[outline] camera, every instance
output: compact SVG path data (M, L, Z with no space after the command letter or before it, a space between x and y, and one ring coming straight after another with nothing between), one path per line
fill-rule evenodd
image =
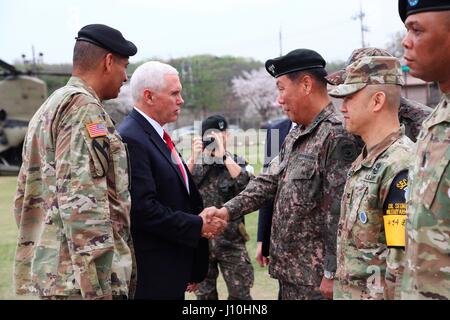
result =
M215 138L209 137L207 141L203 141L203 149L206 149L207 147L208 146L215 141Z

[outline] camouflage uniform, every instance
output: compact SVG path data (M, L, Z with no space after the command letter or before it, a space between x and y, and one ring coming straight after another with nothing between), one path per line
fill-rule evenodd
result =
M405 244L406 204L405 193L407 189L407 171L411 163L412 141L405 136L402 128L386 137L369 151L365 149L352 166L349 172L342 201L337 244L338 265L334 290L334 299L394 299L395 287L403 269L403 251ZM344 98L351 97L371 85L397 85L399 90L404 83L400 61L396 57L366 55L347 66L345 81L329 92L330 96ZM378 117L374 120L376 125L368 128L377 128L379 123L388 120ZM348 102L348 109L360 107ZM359 123L360 126L368 125L366 118L366 123ZM353 122L349 111L350 123ZM392 115L386 114L385 118Z
M406 219L406 206L404 194L407 188L407 170L412 161L410 155L413 148L413 142L400 130L387 137L368 152L364 149L349 171L341 206L341 216L338 229L337 252L337 269L334 290L334 299L393 299L396 281L402 270L402 263L404 239L404 226ZM396 243L388 247L386 236L399 235L403 236L403 243ZM385 231L385 225L395 223L394 230ZM400 197L393 199L392 194L401 193Z
M433 109L416 101L414 101L401 97L399 112L398 112L400 123L405 126L405 134L414 142L415 142L420 131L423 122L429 115ZM390 53L385 50L371 47L373 48L361 48L353 51L346 64L347 66L366 56L382 56L393 57ZM327 76L326 78L331 85L339 85L344 83L348 73L343 69Z
M450 94L446 93L433 113L423 122L423 128L418 138L415 162L410 172L410 182L408 205L407 237L405 270L400 294L402 299L435 299L442 300L450 298L450 170L449 166L450 152Z
M416 142L421 129L423 121L430 115L433 109L416 101L414 101L401 97L399 112L399 122L405 126L405 134L414 142Z
M245 190L224 205L229 211L232 219L253 211L263 205L268 201L275 200L271 237L269 274L281 282L281 299L316 299L321 297L319 289L324 270L334 272L336 267L336 234L340 208L340 202L348 168L360 152L361 146L357 139L343 130L342 119L330 102L309 126L300 126L290 132L285 141L280 152L278 170L262 174L250 182Z
M76 297L88 299L101 298L110 295L123 297L129 295L130 278L132 273L132 250L130 234L130 203L127 156L125 147L110 118L105 112L97 95L80 78L72 77L66 86L56 91L40 108L31 120L23 148L23 162L19 175L15 203L15 216L19 231L15 262L15 285L17 294L36 294L42 297Z
M230 222L223 234L209 241L209 245L210 253L208 274L203 282L200 283L196 293L198 300L218 300L218 295L216 286L217 278L219 273L218 268L219 265L229 292L228 300L251 300L250 290L253 285L254 277L254 272L245 244L248 239L245 229L244 216L238 219ZM196 164L192 173L193 178L202 196L205 207L215 206L221 208L224 203L244 190L251 178L251 174L245 170L246 162L243 158L228 153L228 156L233 157L235 162L242 167L242 171L236 178L232 178L224 165L220 164ZM206 163L212 163L207 158Z

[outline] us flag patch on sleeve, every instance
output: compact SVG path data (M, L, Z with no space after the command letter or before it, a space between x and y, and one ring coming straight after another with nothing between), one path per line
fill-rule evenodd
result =
M90 137L93 138L105 136L107 135L107 129L105 124L103 123L88 123L90 124L86 124L86 127Z

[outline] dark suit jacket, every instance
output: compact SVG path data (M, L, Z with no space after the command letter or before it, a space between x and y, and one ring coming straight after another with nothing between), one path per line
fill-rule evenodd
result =
M265 156L264 165L265 169L269 165L270 161L278 155L282 145L291 128L292 123L290 119L287 119L276 122L267 129L267 135L265 149ZM270 202L259 210L257 241L262 243L262 256L269 257L270 240L270 236L274 203ZM272 139L277 137L276 132L272 131L277 129L279 130L278 139L278 147L276 144L272 145Z
M201 237L202 220L198 215L203 209L203 201L186 166L186 172L189 176L190 188L190 195L186 190L183 178L176 163L172 163L170 150L153 127L140 113L133 109L118 127L120 133L129 150L129 154L131 173L131 231L135 249L137 268L137 278L136 299L184 299L185 288L189 282L200 282L205 277L208 267L208 240Z

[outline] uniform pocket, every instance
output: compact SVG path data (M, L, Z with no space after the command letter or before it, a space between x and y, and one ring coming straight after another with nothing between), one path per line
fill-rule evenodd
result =
M380 233L383 221L381 211L376 208L371 208L368 204L368 198L370 190L369 186L362 186L358 189L355 189L354 195L355 199L353 205L350 220L349 230L351 230L352 237L356 247L359 249L366 249L377 248L379 241Z
M414 186L419 189L419 197L421 198L426 209L430 210L435 200L438 189L444 177L444 173L448 166L450 149L448 141L434 141L433 137L431 137L431 141L428 145L428 148L420 155L421 167L417 176L417 181L422 184Z
M292 192L296 192L296 196L303 206L308 206L308 209L312 209L311 207L313 204L315 196L317 196L319 192L320 183L319 178L315 176L316 168L316 163L313 161L302 161L299 165L291 170L288 176L292 181L295 186L295 190Z
M128 191L130 187L131 179L130 165L128 151L120 136L113 133L110 138L110 148L111 164L114 169L114 176L115 186L116 190L119 195L125 195Z
M346 230L351 230L358 218L358 214L360 209L361 209L361 203L368 191L368 188L365 186L357 186L351 193L351 199L346 201L346 206L349 210L350 214L346 220L345 223L347 224L344 226Z
M127 160L128 172L128 189L130 192L131 188L131 163L130 156L127 144L125 142L124 145L126 153Z

